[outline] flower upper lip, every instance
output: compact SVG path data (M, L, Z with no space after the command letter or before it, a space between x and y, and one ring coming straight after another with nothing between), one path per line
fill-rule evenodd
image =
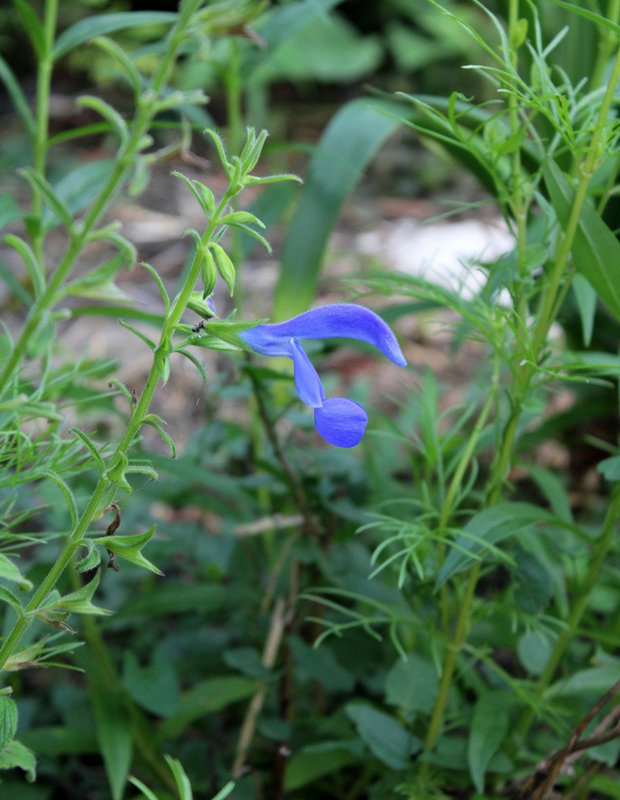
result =
M405 366L407 362L393 333L387 324L377 314L362 306L346 303L323 306L303 313L282 323L260 325L244 332L242 338L257 352L271 356L290 356L289 342L291 338L306 339L343 338L352 338L372 344L394 363L400 366Z
M351 338L364 341L374 346L395 364L405 366L406 360L391 329L379 316L365 307L345 303L327 305L303 313L285 322L272 324L262 324L242 332L239 336L255 351L264 355L289 357L293 360L296 390L302 402L314 409L315 425L318 431L328 442L341 447L352 447L359 443L364 433L367 422L366 412L361 405L347 398L326 398L320 378L301 345L300 339Z

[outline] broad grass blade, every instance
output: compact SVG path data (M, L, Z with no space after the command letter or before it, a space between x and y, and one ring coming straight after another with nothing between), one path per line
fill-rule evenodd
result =
M283 319L305 311L315 296L328 238L336 223L342 204L359 180L366 166L386 139L401 123L387 112L394 113L395 106L374 100L354 100L340 110L329 124L319 143L302 190L299 203L291 222L283 250L280 274L275 295L273 319Z

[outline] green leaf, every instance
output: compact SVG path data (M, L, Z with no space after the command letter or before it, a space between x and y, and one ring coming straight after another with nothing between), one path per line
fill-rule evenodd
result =
M141 424L147 424L155 429L166 443L170 449L172 458L176 458L176 448L172 439L162 427L167 424L165 420L156 414L151 413L144 417Z
M71 528L75 527L78 517L78 512L75 498L71 489L61 477L56 473L48 469L42 476L49 478L58 488L61 492L65 500L66 505L69 511L71 519Z
M73 220L71 213L52 185L34 169L29 167L25 167L18 170L21 175L27 179L34 191L38 193L43 199L50 209L64 225L69 232L72 228Z
M31 138L34 136L36 124L32 113L20 86L14 74L8 64L2 56L0 56L0 80L2 80L11 99L25 126L26 130Z
M578 5L574 1L568 2L565 0L550 0L553 4L580 15L589 20L595 23L606 27L613 32L616 36L620 36L620 25L608 17L603 16Z
M289 791L297 790L311 783L324 776L339 772L345 767L358 763L363 760L362 753L355 752L355 747L348 746L349 742L334 742L322 743L320 747L310 746L294 753L287 765L285 777L285 788Z
M160 650L155 650L150 664L144 667L140 666L134 653L127 651L124 658L123 673L123 683L128 693L134 701L150 712L161 717L169 717L176 713L180 705L180 691L177 677L168 657Z
M301 680L315 680L320 681L327 691L338 692L352 692L356 677L339 663L331 649L325 646L317 648L307 644L298 637L292 636L289 640L289 645L295 661L298 675Z
M95 606L92 602L93 595L99 584L100 577L99 572L90 582L79 589L54 601L52 605L45 608L46 611L55 610L65 611L70 613L96 615L108 615L112 613L110 610Z
M0 695L0 753L2 753L8 744L14 739L17 729L17 707L14 701L9 697L5 695Z
M382 762L389 767L396 770L404 770L410 765L410 756L422 748L422 742L409 734L401 724L391 716L377 710L368 705L360 703L349 703L346 707L347 714L355 724L358 734L374 755Z
M133 333L139 338L154 352L157 346L154 341L134 327L128 323L123 320L119 320L119 323L124 327L129 330Z
M128 535L116 535L100 537L92 539L93 543L104 546L120 557L128 561L146 569L158 575L164 575L161 571L147 559L142 555L141 550L149 541L155 532L156 526L154 525L143 533Z
M582 325L583 346L589 347L591 343L596 309L596 292L584 275L578 274L574 277L571 288L574 294Z
M21 219L24 215L12 196L7 192L3 192L0 196L0 229L1 229L11 222L17 219Z
M514 699L512 694L504 690L495 690L487 692L479 697L476 703L471 724L468 745L468 762L471 775L476 788L481 794L484 790L484 777L490 761L502 744L509 730L510 722L510 712Z
M400 122L383 112L392 106L369 100L355 100L340 110L330 122L317 147L284 243L279 277L275 295L274 319L283 319L305 311L315 297L328 238L336 223L342 204L359 180L365 167L389 135L399 126Z
M163 722L160 731L161 739L175 738L195 720L252 696L257 688L255 680L240 676L226 676L224 677L213 677L200 682L182 695L180 708L178 712Z
M409 654L405 660L399 659L386 676L385 689L386 702L392 705L407 711L416 711L425 714L430 714L434 706L438 685L437 670L431 662L414 654Z
M96 445L88 435L74 427L69 431L79 438L92 455L99 473L100 477L105 473L105 465Z
M126 51L113 40L104 36L97 36L93 41L94 44L108 54L116 63L119 67L131 86L134 93L134 97L138 99L142 90L141 81L141 76L134 63Z
M40 19L26 0L12 0L16 7L25 32L30 40L33 47L38 58L42 59L45 55L46 50L45 33Z
M620 480L620 456L612 456L600 462L597 466L597 470L606 480L613 481Z
M23 617L23 608L20 601L16 595L5 587L0 585L0 602L3 602L12 607L19 617ZM5 665L4 669L9 669L9 667Z
M64 204L72 216L76 215L88 206L99 194L109 179L115 164L113 159L106 158L80 164L59 179L55 186L56 195ZM55 224L52 217L47 224L49 226ZM110 241L114 237L110 236Z
M517 645L517 653L522 666L532 675L540 675L543 671L550 656L552 651L552 643L548 637L540 631L532 630L522 635L519 639Z
M121 144L123 144L129 139L129 132L127 124L123 118L116 110L113 106L98 97L89 95L83 95L78 98L77 105L82 108L87 108L91 109L103 117L118 134Z
M126 478L125 474L128 466L128 459L125 453L119 452L115 457L111 466L104 472L103 477L115 484L128 493L132 493L132 489Z
M494 545L535 523L552 521L554 517L543 509L532 504L517 502L503 502L490 507L476 514L464 527L461 534L451 547L437 577L435 589L439 589L452 575L484 557L488 552L494 552L497 557L500 553Z
M152 266L145 262L141 262L141 266L145 268L153 277L158 287L164 306L166 314L168 313L170 306L170 300L164 284L156 270Z
M14 270L10 270L6 265L0 262L0 279L2 279L14 297L19 299L25 307L29 309L32 305L33 299L27 290L22 284L16 275Z
M193 797L191 785L190 781L179 760L175 759L168 755L165 755L164 757L173 774L177 788L177 790L180 800L192 800ZM222 796L224 790L217 795ZM223 796L226 796L230 792L226 792Z
M30 246L22 238L12 234L6 234L3 239L4 242L15 249L21 257L27 269L33 288L36 297L38 297L45 291L45 282L42 268Z
M0 770L10 769L18 767L26 773L26 777L29 782L33 782L36 777L36 758L33 752L27 748L17 740L13 739L0 754Z
M138 27L155 24L173 24L177 18L177 14L172 12L140 11L124 12L93 15L79 21L64 31L58 38L52 53L54 60L78 46L86 42L94 37L133 27Z
M167 341L163 341L154 351L154 363L162 383L165 385L169 379L170 375L170 343Z
M6 555L0 553L0 578L17 584L22 591L31 591L33 587L32 582L25 578L21 573L13 561L9 559Z
M104 762L113 800L122 800L132 758L133 743L131 719L123 696L116 685L110 685L103 673L103 669L94 658L88 657L88 677L89 688L95 719L97 736Z
M246 224L255 225L265 230L265 224L257 217L253 214L247 211L235 211L220 218L219 223L223 225L231 225L235 226L239 224Z
M593 207L586 202L582 207L571 249L576 269L582 274L596 291L602 303L620 320L620 243ZM551 158L545 158L542 166L545 182L555 211L561 226L566 230L575 198L575 191L568 178Z

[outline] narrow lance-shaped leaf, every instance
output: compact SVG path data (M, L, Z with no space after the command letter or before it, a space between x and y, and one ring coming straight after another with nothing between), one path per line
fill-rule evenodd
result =
M476 704L471 725L468 746L468 760L470 772L477 790L482 793L484 789L484 777L490 760L500 747L509 730L510 720L510 709L514 699L510 693L504 690L494 690L481 695Z
M571 248L576 269L585 277L596 291L602 303L620 320L620 244L610 229L591 205L586 202L582 208ZM543 162L543 176L561 227L566 230L575 198L575 191L567 177L550 157Z
M94 37L133 27L139 27L151 24L173 24L178 16L172 12L140 11L114 13L89 16L79 21L64 31L57 39L53 52L53 58L56 59L78 46L86 42Z

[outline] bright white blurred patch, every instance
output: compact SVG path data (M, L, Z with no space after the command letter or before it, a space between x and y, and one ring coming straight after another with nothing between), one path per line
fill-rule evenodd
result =
M513 249L515 240L502 220L487 222L472 220L424 224L410 219L401 219L395 222L384 223L379 229L362 234L357 238L360 252L377 258L389 268L415 276L456 291L466 298L477 294L486 282L486 271L478 265L482 262L491 262ZM509 304L510 300L507 292L501 292L500 302Z

